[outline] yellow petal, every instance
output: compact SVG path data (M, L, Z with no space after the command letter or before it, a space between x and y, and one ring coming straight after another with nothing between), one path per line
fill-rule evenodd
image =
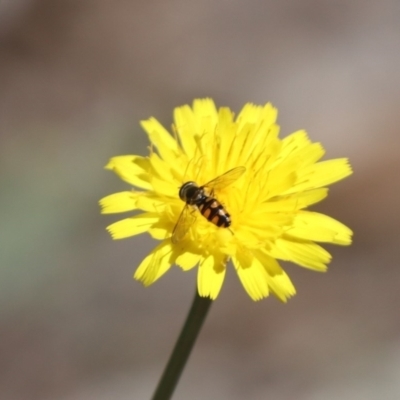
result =
M285 232L289 235L297 238L315 241L332 243L340 245L347 245L351 244L352 231L342 223L326 215L314 212L305 211L301 211L296 214L291 227Z
M147 120L140 121L141 126L147 133L151 142L157 149L162 158L167 162L172 164L176 160L177 156L180 152L179 146L176 140L170 134L155 118L152 117Z
M175 263L185 271L187 271L191 269L196 266L199 262L201 257L200 255L188 252L184 252L179 255L176 259Z
M271 217L267 214L274 213L279 213L277 214L287 213L287 215L293 215L296 211L321 201L328 195L328 188L319 188L317 189L309 190L304 192L294 193L290 195L282 196L277 196L255 206L254 209L253 215L259 218L267 219Z
M134 275L134 279L141 281L145 286L149 286L157 280L168 271L171 266L171 262L170 258L172 253L172 249L170 240L165 240L152 251L142 262L137 269Z
M209 98L204 99L198 99L194 100L193 105L193 111L195 118L196 124L198 129L196 133L200 134L204 132L215 132L215 127L218 121L218 114L213 100Z
M296 181L296 173L292 170L296 167L294 162L292 167L287 170L287 166L281 165L271 170L268 175L265 181L265 185L261 193L261 197L263 200L267 200L279 195L286 194L294 185Z
M211 162L215 169L215 176L219 176L234 167L235 160L231 159L228 155L231 149L232 143L235 139L235 130L234 115L230 109L225 107L220 107L218 115L218 124L216 128L216 132L213 143L214 143L215 151L211 155L212 157Z
M326 264L330 262L331 258L330 254L320 246L312 242L306 241L302 241L283 236L283 237L276 240L273 247L268 252L273 257L298 264L304 267L323 272L327 270Z
M157 212L161 215L164 210L166 205L165 203L165 199L158 195L157 193L148 191L149 192L146 192L142 195L137 197L136 204L137 208L146 211L153 212Z
M212 118L216 123L217 119L217 110L214 101L210 98L202 98L200 99L194 99L193 104L193 110L194 114L198 117L206 116Z
M224 280L226 269L219 269L217 272L214 267L215 265L213 256L209 256L201 263L198 270L197 279L198 292L201 297L208 297L214 300L218 295L221 289Z
M258 249L260 250L253 250L252 252L267 272L269 275L274 276L274 275L281 274L283 270L282 269L278 262L273 258L268 255L263 249Z
M164 180L157 177L153 176L151 180L152 185L156 193L161 196L166 196L170 198L178 198L179 191L179 187L180 187L175 180Z
M149 177L147 172L145 168L146 164L150 167L147 160L142 157L138 156L130 155L124 156L119 156L111 158L109 162L104 168L114 171L121 179L134 186L139 187L145 189L151 189L151 186L149 182Z
M101 199L99 203L102 209L102 214L116 213L129 211L133 210L137 208L136 203L137 197L142 193L131 191L125 191L109 195Z
M352 174L352 170L348 161L345 157L340 159L336 159L320 162L299 170L297 173L297 183L292 188L285 190L284 194L296 192L326 186L343 179Z
M161 213L157 215L159 215L159 219L149 228L149 233L152 237L153 238L159 240L163 240L171 236L171 232L173 228L176 224L170 220L165 214Z
M311 143L310 139L309 139L307 134L304 130L300 130L291 134L282 140L282 147L280 151L279 159L295 159L297 165L297 169L316 163L325 153L324 149L320 143Z
M193 109L187 105L176 108L174 112L175 128L179 136L180 141L185 152L189 160L200 156L198 138L207 133L214 133L216 124L218 120L217 115L217 111L214 102L210 99L196 99L193 104Z
M155 213L143 213L136 216L124 219L114 223L108 226L107 229L110 233L113 239L121 239L136 235L145 232L149 230L152 225L158 221L159 215Z
M250 258L240 260L240 255L237 259L233 258L233 261L238 273L240 279L247 292L252 299L256 301L268 296L269 292L272 292L277 298L283 302L285 302L296 293L295 289L291 281L287 275L282 269L275 259L267 255L262 251L261 250L252 252L257 257L252 260L250 266L246 268L242 268L245 264L249 265Z
M269 292L268 287L268 274L266 270L258 260L256 257L250 257L244 252L239 251L236 256L232 258L235 267L240 280L246 291L253 300L256 301L260 300L268 296Z
M150 163L153 168L154 172L160 179L165 180L171 180L172 174L172 169L170 164L169 164L159 157L159 155L155 153L152 153L149 158Z
M314 189L303 192L297 193L293 196L296 200L298 209L306 207L310 205L318 203L326 197L328 193L328 189L326 188L317 188L319 189Z
M179 136L180 141L183 149L187 155L190 160L194 157L196 149L196 142L194 138L194 134L196 133L196 129L194 115L192 109L187 105L175 108L174 111L175 129Z
M247 103L242 109L238 115L237 119L238 125L238 130L241 130L246 123L254 124L258 123L262 121L267 125L271 125L276 122L277 114L277 108L273 107L271 103L268 103L263 106L259 106L251 103Z
M281 273L268 277L268 285L272 293L280 300L285 303L286 303L288 299L296 294L296 291L294 286L287 274L282 270Z
M299 130L294 132L282 139L282 152L285 154L289 154L298 149L304 148L310 144L311 144L311 142L305 130Z

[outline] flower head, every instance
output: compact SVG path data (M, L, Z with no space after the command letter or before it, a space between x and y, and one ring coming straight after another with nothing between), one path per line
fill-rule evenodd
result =
M351 230L336 220L323 214L305 210L327 196L327 186L351 174L351 169L346 158L319 161L325 152L320 143L311 143L305 131L297 131L282 139L278 137L280 127L276 124L277 110L269 103L264 106L246 104L236 118L231 110L223 107L217 110L211 98L194 100L193 107L186 105L175 109L172 135L154 118L142 121L141 125L148 135L152 146L149 157L133 155L112 157L107 166L135 189L110 195L100 201L103 214L139 210L143 212L112 224L107 228L114 239L120 239L146 232L161 242L140 264L133 277L147 286L153 283L169 270L172 265L177 265L186 271L198 266L197 280L199 295L216 299L224 281L228 261L231 260L243 286L253 300L259 300L272 293L283 301L295 294L295 288L277 260L285 260L316 271L325 271L331 258L330 254L315 242L323 242L345 245L351 244ZM195 191L182 186L187 182L193 182ZM192 199L197 193L197 203Z

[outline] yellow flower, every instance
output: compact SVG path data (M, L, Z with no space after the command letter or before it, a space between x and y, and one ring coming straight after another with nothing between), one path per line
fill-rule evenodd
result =
M139 210L143 212L112 224L107 228L114 239L120 239L146 232L161 242L141 263L133 276L147 286L155 282L175 264L186 271L198 266L197 285L200 296L215 299L220 292L227 268L227 262L231 260L243 286L253 300L260 300L272 293L283 301L295 294L295 288L277 260L289 261L317 271L325 271L331 258L330 254L315 242L323 242L345 245L351 244L351 230L333 218L320 213L304 210L327 196L327 186L352 174L351 168L345 158L323 161L319 161L325 152L320 143L311 143L305 131L297 131L282 139L278 137L280 127L276 124L277 110L269 103L262 107L247 103L236 118L230 109L223 107L217 110L212 99L196 99L192 108L187 105L175 109L172 135L154 118L142 121L141 125L148 135L152 145L149 157L133 155L113 157L106 166L135 188L139 188L110 195L100 201L103 213L114 213ZM222 218L225 211L230 214L231 223L230 227L218 227L207 219L195 206L186 204L179 196L179 190L185 182L194 181L199 187L236 168L237 172L228 184L205 187L204 193L211 196L223 205ZM187 218L179 229L181 235L171 236L184 207Z

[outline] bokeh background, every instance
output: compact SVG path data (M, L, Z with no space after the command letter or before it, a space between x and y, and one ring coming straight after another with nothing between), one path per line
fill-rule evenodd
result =
M148 142L137 121L153 115L169 127L173 107L191 102L194 97L212 96L218 104L238 110L247 101L263 104L271 100L279 109L282 135L305 127L313 140L323 142L329 158L349 156L355 172L352 177L332 187L329 198L316 208L346 223L356 231L352 247L328 247L334 256L328 274L319 274L288 264L287 269L299 293L285 305L272 298L254 304L245 293L231 269L218 301L214 304L173 399L375 400L400 398L400 252L399 247L400 1L374 1L285 0L273 1L203 0L118 0L0 0L0 398L6 400L65 400L148 399L157 383L191 303L195 285L195 271L183 274L176 268L149 289L130 279L136 266L155 244L148 236L113 242L104 228L120 216L100 216L97 199L128 187L103 167L111 156L122 154L146 154Z

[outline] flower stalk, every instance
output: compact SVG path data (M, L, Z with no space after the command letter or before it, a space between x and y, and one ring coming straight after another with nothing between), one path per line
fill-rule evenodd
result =
M196 289L196 293L190 310L185 323L166 367L155 392L151 400L166 400L170 399L172 395L190 354L212 302L211 298L201 297Z

